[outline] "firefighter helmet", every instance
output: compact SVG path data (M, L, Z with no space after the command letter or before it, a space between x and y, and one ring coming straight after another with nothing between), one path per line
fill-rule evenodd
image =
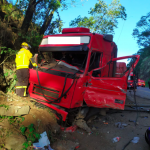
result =
M24 41L21 45L21 47L24 46L28 47L29 49L30 45L25 42Z

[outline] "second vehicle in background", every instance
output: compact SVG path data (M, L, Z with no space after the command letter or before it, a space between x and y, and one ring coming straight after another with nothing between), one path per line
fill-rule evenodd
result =
M138 86L145 87L145 81L140 79L138 79L137 87Z

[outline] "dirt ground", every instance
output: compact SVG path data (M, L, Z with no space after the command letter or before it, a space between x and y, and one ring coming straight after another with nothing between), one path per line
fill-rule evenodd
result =
M22 116L24 119L24 121L19 123L17 123L18 120L22 120L18 117L15 118L18 118L15 122L14 122L10 124L9 119L5 118L5 119L0 118L0 149L6 145L9 145L11 148L12 143L10 143L6 142L6 139L10 137L11 138L9 141L9 142L14 139L13 135L16 134L20 134L20 138L17 139L17 140L20 145L24 144L19 141L26 137L23 137L19 128L23 125L23 126L27 127L32 124L34 124L34 127L37 133L41 134L42 133L45 131L50 131L51 136L55 135L56 133L60 131L60 128L55 117L55 116L52 111L48 108L43 106L41 109L41 105L37 107L36 103L33 100L32 102L30 97L22 98L19 97L13 94L10 94L14 96L12 97L7 97L3 95L0 95L0 105L6 105L10 107L15 106L23 107L24 106L29 106L30 108L30 110L28 114ZM15 149L12 148L12 150L21 150L22 149L17 149L17 145L15 148ZM55 140L56 137L51 137L49 138Z
M137 112L139 113L132 111L117 111L111 110L107 112L106 116L97 115L88 122L88 126L92 129L93 133L88 133L82 129L78 128L75 132L68 132L61 131L61 133L57 137L57 141L61 140L62 141L66 142L71 140L71 141L79 143L79 147L78 150L122 150L125 145L132 139L135 137L139 137L140 139L138 143L136 144L131 143L124 149L127 150L149 150L149 146L147 144L145 140L145 133L146 129L150 126L150 112ZM34 124L39 133L41 133L48 129L45 127L49 126L49 130L53 130L53 132L58 129L58 125L56 122L55 118L49 109L42 109L37 107L34 102L30 102L30 97L17 101L18 100L10 101L8 103L7 99L1 97L0 102L0 104L4 104L15 105L29 105L30 107L30 112L29 114L24 116L26 118L25 119L22 124L25 126L31 125L29 124L33 123ZM136 96L137 104L150 104L150 100L141 98ZM119 128L114 125L118 122L127 123L127 126L123 128ZM11 128L7 121L2 121L4 122L0 122L0 126L4 126L7 128ZM119 142L115 143L113 143L112 139L116 136L121 137ZM126 103L135 103L131 100L127 99ZM137 117L137 125L133 122L128 121L131 120L136 120ZM52 146L54 146L52 142L51 147L56 149L53 150L59 150ZM132 97L133 99L133 95L129 95ZM66 149L69 150L73 150L71 149ZM133 108L129 108L132 109L133 111ZM143 110L144 108L140 109Z
M89 123L88 122L89 127L93 129L93 133L91 134L86 133L86 132L81 129L77 129L74 133L62 133L62 138L66 140L70 140L78 142L80 146L77 150L122 150L125 145L132 139L135 137L139 137L140 139L138 143L137 144L131 143L124 149L127 150L149 150L149 147L145 140L145 133L146 129L150 126L150 112L139 112L139 113L131 111L119 111L117 112L113 111L109 111L106 116L101 116L99 115ZM140 104L150 104L150 100L144 99L137 97L136 96L137 103ZM128 124L126 125L128 126L121 129L116 127L114 123L120 122ZM117 137L121 137L119 142L115 143L112 142L112 138ZM137 125L133 122L128 121L131 120L136 120L136 117L137 119ZM125 102L129 103L133 103L132 101L128 100ZM138 119L137 116L138 114Z

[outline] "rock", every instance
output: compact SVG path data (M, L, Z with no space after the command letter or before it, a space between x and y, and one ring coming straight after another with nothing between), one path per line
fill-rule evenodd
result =
M83 129L88 132L93 132L91 130L83 119L79 119L75 121L75 126L76 124L79 128Z
M57 124L52 124L51 127L53 133L55 134L59 134L61 130L59 125Z
M139 122L136 122L136 125L139 125Z
M23 143L27 141L26 140L25 137L21 135L16 132L15 134L13 131L13 135L11 135L8 137L6 137L5 142L5 148L15 150L21 150L23 147Z
M105 116L106 116L106 109L100 109L100 115Z
M75 147L79 146L79 143L70 141L71 140L66 141L62 140L64 141L59 141L55 143L54 143L52 148L55 150L75 150Z
M97 130L94 126L92 129L92 131L96 131Z
M0 108L0 115L3 116L3 115L8 116L19 116L27 114L29 114L30 107L28 106L12 106L7 109L3 107Z
M95 115L91 117L90 118L87 122L87 124L91 123L94 119L96 119L97 116Z

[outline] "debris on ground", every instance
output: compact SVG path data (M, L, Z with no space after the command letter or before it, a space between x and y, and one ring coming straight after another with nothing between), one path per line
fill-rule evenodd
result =
M86 121L82 119L79 119L75 121L75 125L78 125L76 126L82 129L83 129L89 133L93 131L88 127L88 124L87 126Z
M141 116L141 118L147 119L149 117L147 116Z
M134 122L135 124L135 120L129 120L129 122Z
M138 143L140 138L138 137L134 137L132 141L130 142L134 143Z
M79 147L79 143L77 142L73 142L69 140L65 141L66 140L60 140L56 142L55 142L53 146L53 149L56 150L76 150L74 149Z
M93 132L89 132L88 135L94 134L93 133Z
M123 128L128 126L128 124L119 122L118 122L114 124L116 125L115 126L118 128L123 129Z
M45 133L44 131L41 135L40 133L41 138L40 138L38 143L33 143L33 146L35 149L40 148L44 148L46 146L50 148L51 150L52 150L54 149L52 149L51 149L50 145L50 142L47 136L46 130Z
M121 140L119 139L122 137L115 137L112 139L113 143L115 143Z
M92 127L92 131L96 131L98 129L96 127Z
M76 131L77 127L78 126L74 125L73 126L65 128L63 127L61 127L61 130L65 132L72 132Z

